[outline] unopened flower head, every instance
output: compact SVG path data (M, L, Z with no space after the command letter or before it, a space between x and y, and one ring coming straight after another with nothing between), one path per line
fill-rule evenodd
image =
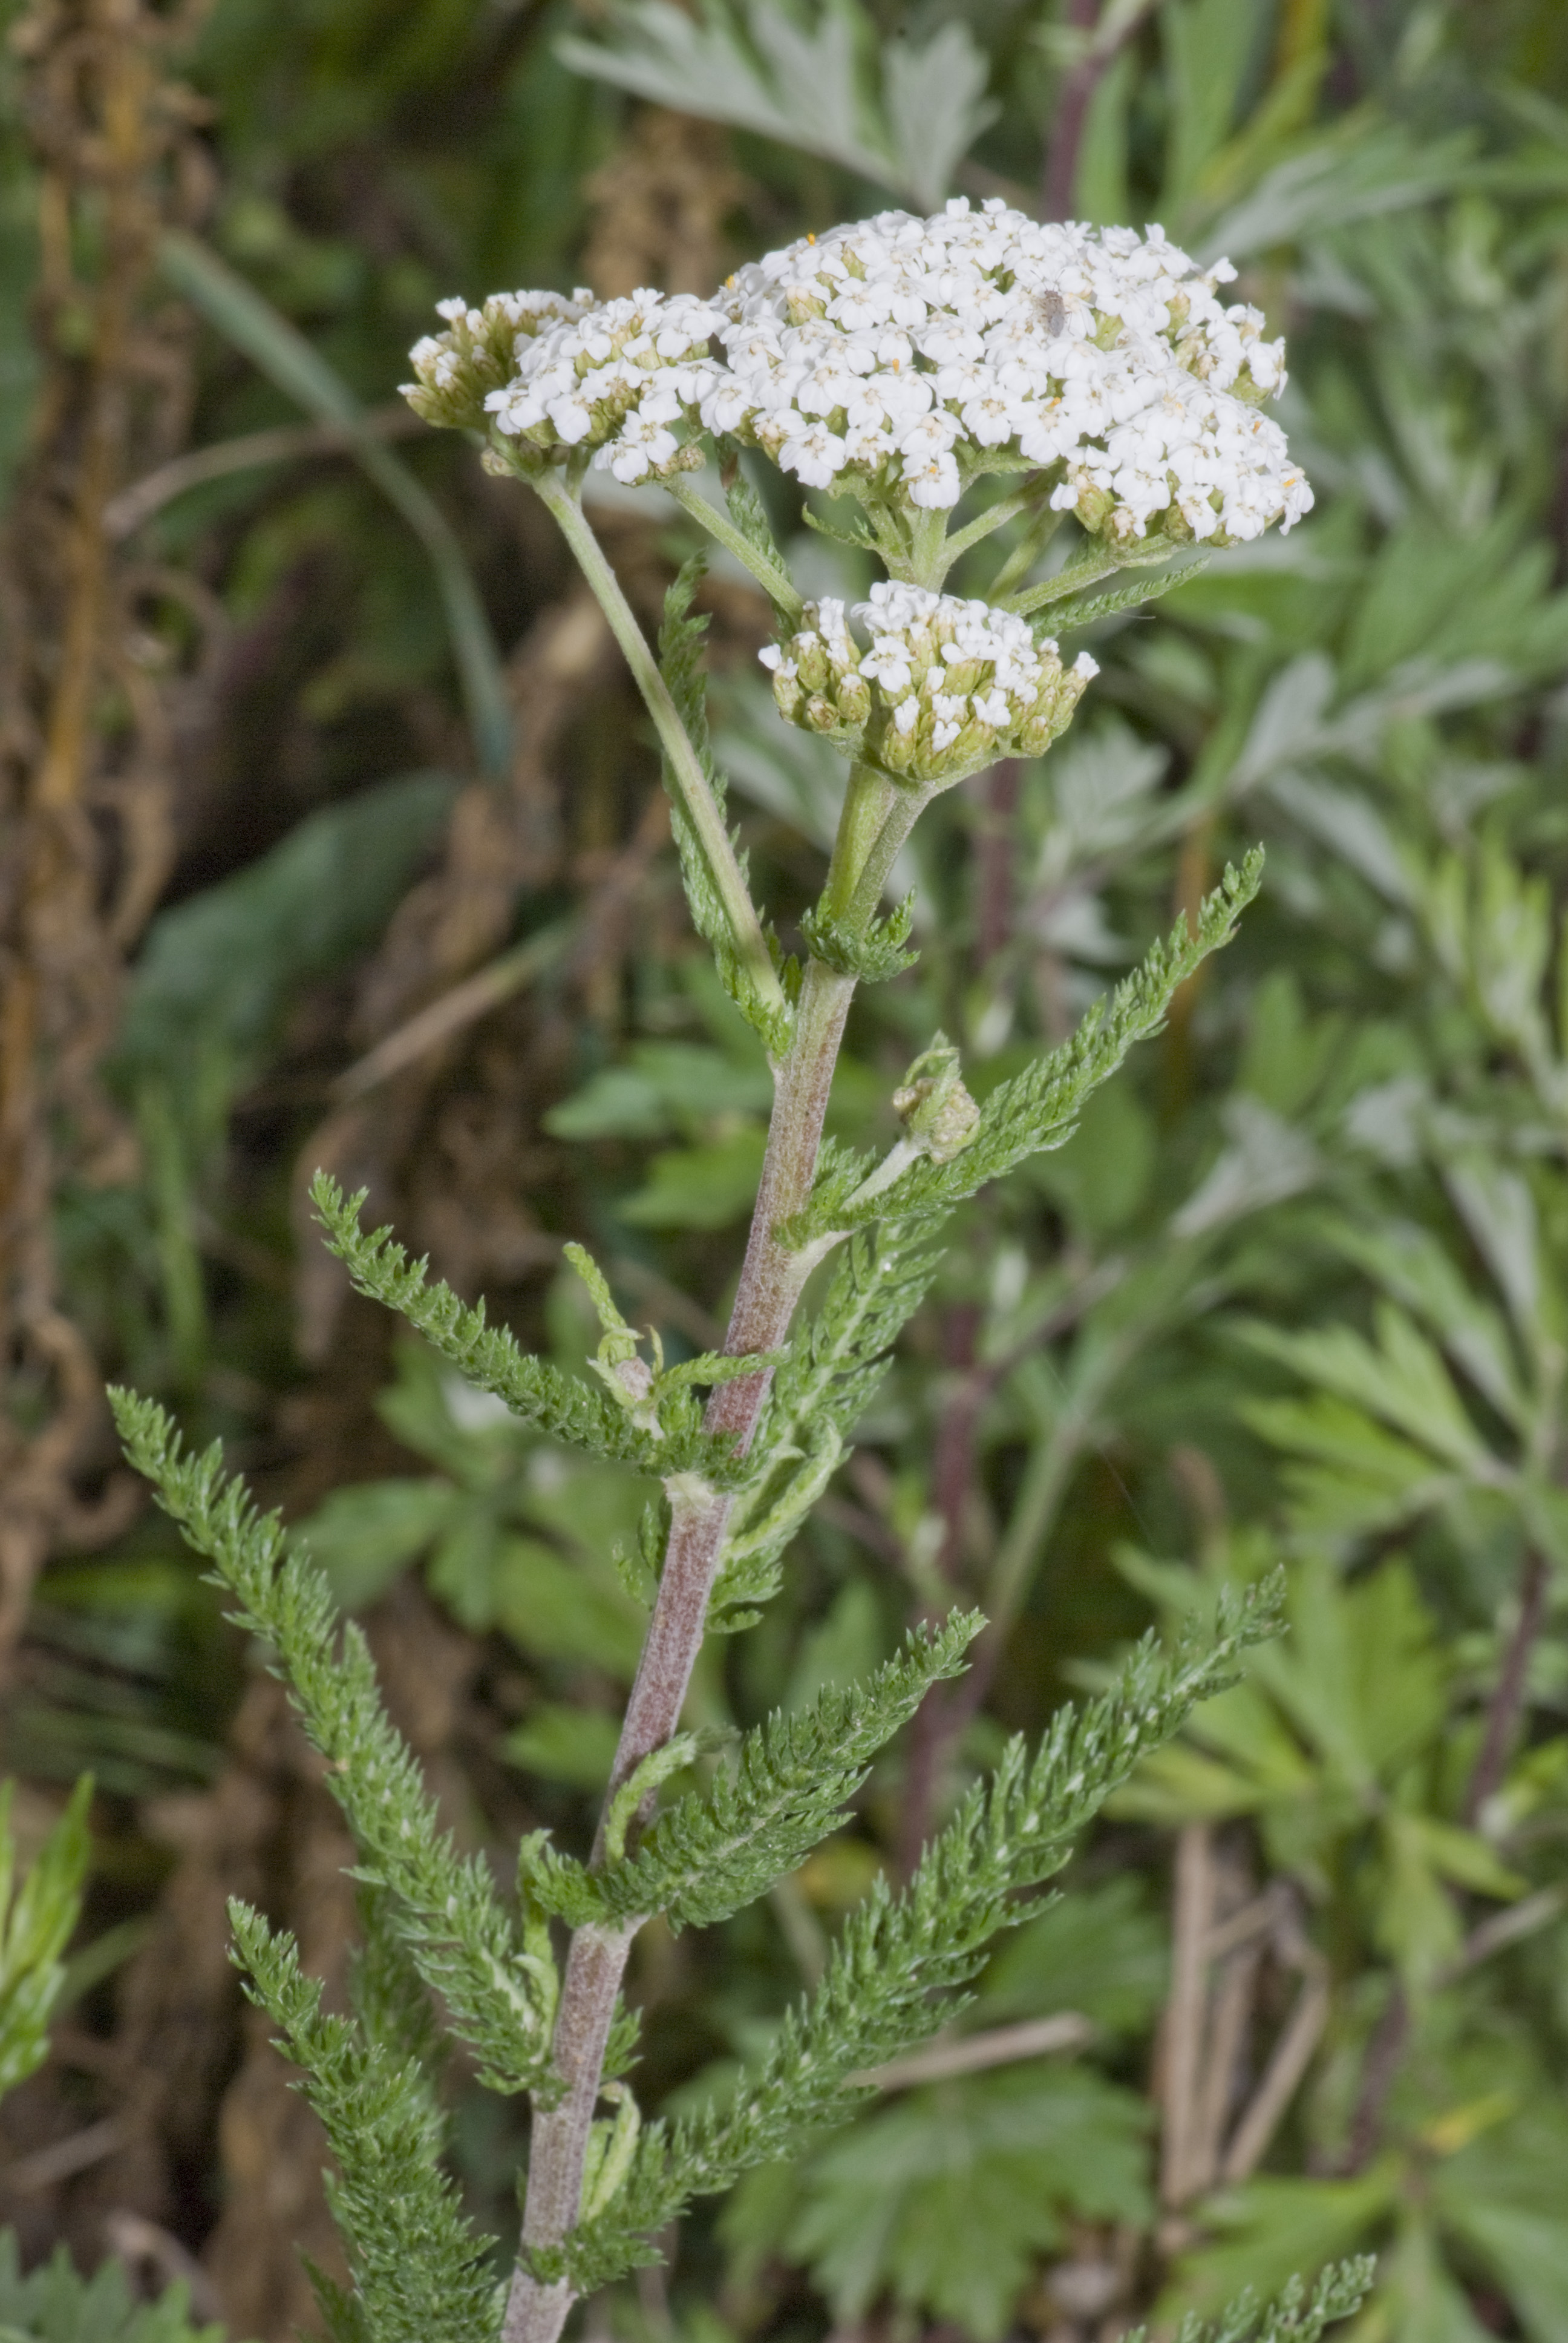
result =
M802 629L759 655L773 674L774 697L786 719L831 739L849 754L867 757L908 784L946 786L1001 755L1040 756L1064 729L1097 666L1086 653L1064 669L1053 640L1036 642L1025 620L986 605L901 584L881 583L849 611L837 599L806 604ZM870 640L865 649L850 630L851 619Z
M1221 303L1216 289L1236 274L1224 261L1204 272L1153 227L1147 233L1036 222L994 200L976 212L961 198L929 220L893 211L793 245L739 272L728 287L727 360L700 403L704 424L763 449L805 485L840 491L900 493L917 508L951 508L970 479L988 470L1062 467L1051 503L1111 539L1142 538L1153 524L1171 538L1227 543L1258 536L1274 519L1288 527L1312 501L1279 428L1255 408L1283 386L1282 343L1264 339L1257 309Z

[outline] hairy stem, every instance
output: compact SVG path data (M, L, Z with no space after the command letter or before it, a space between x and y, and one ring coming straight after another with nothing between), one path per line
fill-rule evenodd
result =
M734 947L761 997L774 1007L785 1007L783 992L719 806L651 649L578 499L552 473L529 480L559 525L617 639L654 721L687 816L696 832L714 885L726 910Z
M1044 471L1029 474L1025 487L998 500L961 529L947 538L945 550L947 566L1014 518L1036 507L1048 480Z
M809 1201L829 1089L855 980L811 961L803 980L789 1052L779 1071L762 1177L726 1344L732 1356L776 1349L785 1337L811 1263L777 1242L773 1228ZM554 2060L566 2093L557 2107L536 2117L523 2227L524 2247L536 2250L558 2245L578 2217L585 2159L614 2011L634 1931L591 1926L578 1929L571 1943L554 2041ZM699 1484L672 1489L673 1521L658 1593L625 1717L610 1784L610 1795L676 1731L701 1637L733 1500ZM511 2283L502 2343L556 2343L573 2298L568 2282L546 2285L520 2268ZM709 1431L730 1433L742 1452L749 1444L771 1378L763 1371L719 1386L706 1412ZM593 1860L604 1861L603 1821Z
M825 912L836 921L848 916L860 876L899 793L895 783L876 766L858 759L851 768L822 900Z
M666 483L673 498L709 535L745 566L790 626L799 628L803 615L803 601L787 573L757 547L687 478L678 478Z

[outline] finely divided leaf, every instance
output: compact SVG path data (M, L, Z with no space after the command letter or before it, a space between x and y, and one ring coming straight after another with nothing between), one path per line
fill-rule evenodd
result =
M756 1900L840 1823L842 1806L864 1781L872 1758L913 1714L930 1685L960 1673L965 1651L984 1623L979 1613L955 1614L930 1634L911 1630L903 1651L865 1684L827 1691L799 1716L775 1714L745 1738L736 1770L720 1775L707 1797L686 1796L661 1815L635 1855L594 1875L546 1853L531 1882L541 1897L576 1926L590 1920L618 1925L661 1911L674 1927L717 1923Z
M412 1265L387 1227L367 1236L357 1222L365 1193L348 1199L328 1175L318 1172L310 1190L331 1251L345 1262L356 1289L397 1312L472 1384L502 1399L515 1413L561 1443L656 1477L677 1472L699 1472L717 1486L733 1486L743 1473L728 1443L701 1433L701 1404L690 1392L673 1391L660 1409L661 1433L644 1432L609 1394L524 1352L508 1332L487 1325L482 1305L469 1308L444 1283L429 1284L423 1262Z
M653 2254L646 2240L696 2196L722 2192L746 2169L786 2156L804 2131L842 2119L859 2101L851 2078L928 2037L956 2008L932 1996L965 1987L981 1967L997 1931L1030 1916L1016 1891L1039 1884L1062 1865L1074 1837L1139 1761L1178 1730L1194 1705L1233 1682L1235 1654L1275 1628L1280 1588L1273 1582L1222 1601L1216 1641L1203 1651L1162 1652L1151 1636L1140 1645L1110 1693L1086 1707L1061 1710L1031 1760L1020 1735L1010 1743L993 1776L970 1793L901 1895L880 1881L844 1926L821 1984L805 2005L787 2014L767 2055L728 2107L645 2128L630 2176L612 2206L533 2264L541 2280L568 2272L578 2291L589 2291Z
M239 1957L254 1980L250 1992L277 2025L286 2054L306 2071L305 2094L322 2122L338 2170L327 2179L331 2209L347 2248L354 2286L352 2303L332 2288L324 2306L336 2329L382 2343L485 2343L499 2325L487 2239L476 2236L462 2214L457 2190L439 2169L444 2124L422 2066L368 2039L357 2020L323 2014L321 1984L302 1975L296 1945L246 1906L234 1901L229 1907Z
M277 1515L260 1516L240 1481L223 1479L218 1444L199 1458L184 1456L169 1417L154 1403L118 1391L110 1395L129 1460L154 1483L159 1502L242 1604L236 1619L275 1652L308 1738L327 1762L327 1785L347 1818L360 1856L358 1877L396 1899L401 1933L418 1973L445 2000L455 2030L480 2053L483 2081L500 2091L550 2088L549 2045L557 1988L554 1963L542 1928L520 1939L480 1858L463 1859L439 1825L416 1759L384 1715L367 1644L355 1624L341 1627L326 1581L306 1554L288 1546Z
M1194 932L1184 917L1105 1003L1097 1004L1070 1040L996 1090L985 1102L975 1135L964 1151L945 1162L920 1160L887 1187L859 1196L862 1165L837 1163L821 1181L810 1203L777 1230L780 1241L797 1249L826 1236L867 1226L883 1217L904 1220L942 1214L1030 1154L1060 1145L1070 1137L1088 1096L1117 1070L1134 1043L1159 1031L1172 995L1211 952L1231 940L1238 915L1255 896L1261 876L1261 853L1254 850L1239 870L1228 867L1221 885L1204 900Z

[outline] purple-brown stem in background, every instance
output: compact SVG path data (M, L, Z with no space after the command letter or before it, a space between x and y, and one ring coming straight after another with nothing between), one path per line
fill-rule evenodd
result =
M1067 75L1062 85L1045 158L1041 182L1041 211L1046 221L1063 221L1072 215L1078 164L1091 104L1098 85L1123 44L1121 40L1102 47L1094 44ZM1070 0L1063 23L1074 32L1091 34L1100 18L1100 0Z
M1462 1810L1465 1824L1473 1826L1487 1801L1501 1785L1519 1728L1524 1700L1530 1656L1543 1623L1548 1578L1545 1558L1532 1550L1521 1575L1519 1613L1488 1705L1481 1749L1467 1790ZM1342 2171L1352 2176L1364 2168L1379 2145L1386 2107L1409 2038L1410 2009L1404 1988L1398 1984L1369 2045Z
M1528 1555L1521 1578L1519 1613L1488 1707L1483 1742L1464 1801L1463 1820L1473 1827L1485 1805L1501 1786L1518 1732L1524 1699L1531 1654L1544 1621L1548 1573L1545 1558L1534 1550Z
M938 1424L933 1463L932 1501L945 1530L937 1564L947 1584L957 1586L962 1567L965 1528L974 1485L979 1418L992 1384L992 1371L976 1366L975 1355L982 1312L976 1302L962 1302L949 1310L942 1332L942 1363L950 1377ZM917 1868L930 1827L941 1757L950 1739L946 1718L946 1686L933 1684L926 1694L911 1723L897 1855L900 1876L908 1879ZM925 1604L919 1614L925 1621L937 1615Z
M986 969L1004 949L1012 932L1016 851L1015 821L1020 795L1020 766L1018 759L1004 759L992 766L983 777L982 807L975 850L976 952L980 968Z

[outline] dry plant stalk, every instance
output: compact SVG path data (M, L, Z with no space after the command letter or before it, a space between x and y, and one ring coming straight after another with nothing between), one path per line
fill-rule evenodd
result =
M1174 1886L1172 1975L1161 2036L1159 2091L1163 2115L1161 2189L1172 2248L1185 2233L1181 2212L1215 2184L1237 2185L1255 2172L1290 2105L1322 2036L1330 2008L1326 1964L1305 1937L1292 1889L1280 1879L1255 1895L1243 1860L1217 1845L1211 1825L1191 1823L1179 1836ZM1296 1997L1258 2078L1245 2090L1247 2051L1259 2018L1265 1963L1302 1978Z
M125 1177L133 1143L96 1085L96 1068L114 1031L124 957L154 904L169 860L167 712L157 672L162 654L136 609L158 581L112 553L104 513L132 469L167 457L184 433L190 396L183 317L150 296L157 238L166 224L199 211L206 176L192 134L199 102L168 76L170 55L189 32L189 14L161 17L140 0L35 0L14 29L29 140L37 168L40 276L34 308L42 373L34 431L0 548L0 1347L9 1399L0 1421L0 1665L15 1644L34 1577L62 1537L82 1544L115 1533L136 1501L129 1481L114 1481L97 1504L84 1503L73 1481L104 1418L96 1363L59 1302L50 1217L61 1179Z

